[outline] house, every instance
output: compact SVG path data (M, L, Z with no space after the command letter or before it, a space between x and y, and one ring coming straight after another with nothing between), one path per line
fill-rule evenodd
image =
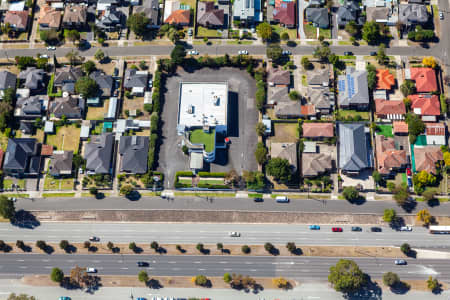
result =
M68 97L57 98L51 102L49 109L52 118L56 118L60 119L64 116L69 119L81 119L83 115L85 106L84 99L67 96Z
M8 7L8 11L24 11L26 9L26 5L25 1L8 1L9 6Z
M369 96L367 78L367 71L363 70L357 70L352 67L346 67L346 75L338 75L338 103L341 108L346 109L368 110L369 106Z
M181 26L188 26L190 23L190 7L185 5L180 5L182 4L178 1L170 0L166 0L165 2L164 13L164 23Z
M43 156L51 156L53 153L53 146L51 145L42 144L41 147L40 155Z
M83 5L71 4L69 4L65 6L62 22L63 27L66 28L82 28L86 26L87 22L87 6Z
M71 175L72 173L73 151L54 151L51 157L51 158L49 166L49 174L54 177L59 177L65 175Z
M23 32L27 30L29 19L29 14L28 10L24 10L22 11L7 11L3 19L3 23L6 24L8 23L13 31L19 32Z
M300 111L300 115L302 118L311 119L315 119L315 118L317 115L316 109L314 105L312 104L307 104L305 105L301 105Z
M330 138L334 137L334 127L333 123L303 123L302 126L302 130L303 134L301 135L305 138L312 139L317 139Z
M328 9L324 7L320 8L309 7L305 9L306 17L307 21L312 23L314 27L325 28L329 28L330 23L329 22L329 18Z
M39 30L47 30L51 29L55 30L59 30L59 29L61 25L61 18L62 14L61 10L52 7L47 5L43 5L45 6L40 7L39 16L38 18Z
M409 131L408 130L408 125L406 122L402 121L393 121L393 133L396 135L408 135Z
M329 68L326 67L322 69L315 69L311 71L307 71L306 73L308 86L314 86L314 88L328 87L330 82L330 72Z
M305 177L316 177L322 174L331 170L332 168L332 160L331 156L323 153L302 153L302 175Z
M424 24L428 22L429 16L425 5L417 4L399 4L399 22L404 25L408 28L420 24Z
M376 145L377 167L378 172L383 176L389 177L395 175L394 172L401 169L404 169L408 163L406 152L405 150L397 150L395 147L395 142L393 138L387 138L382 135L376 135L375 139Z
M20 120L19 129L23 134L27 134L31 135L33 134L35 130L34 121L22 120Z
M295 143L271 143L271 145L270 154L271 158L280 158L288 160L291 168L291 170L293 173L297 171L298 165L298 157L297 144Z
M343 6L339 6L337 13L337 23L339 28L344 28L347 23L351 21L355 21L358 25L363 25L364 21L363 18L359 18L358 16L360 9L356 1L346 0Z
M212 1L205 2L202 1L198 2L197 17L197 24L205 27L212 28L218 28L224 26L224 9L215 9L215 3Z
M138 71L135 69L126 69L124 79L123 87L128 90L130 90L133 95L138 95L143 96L146 88L147 87L148 77L148 72L146 71Z
M359 174L362 171L370 167L370 152L368 146L366 133L364 124L358 124L352 123L350 124L338 123L339 135L339 167L343 173L351 175Z
M120 166L120 172L123 172L135 174L143 174L147 172L147 161L149 145L149 136L121 136L119 144L119 153L121 157Z
M114 150L114 135L111 133L103 133L100 135L95 135L91 136L90 142L85 145L84 157L86 160L86 170L88 174L110 174L111 172L113 152Z
M0 73L0 90L3 91L10 88L15 90L16 86L16 82L17 78L16 75L10 72L5 70L1 70Z
M133 7L133 12L138 13L143 13L149 20L149 28L158 28L159 24L159 1L157 0L143 0L143 1L142 5Z
M289 86L291 78L290 79L291 74L290 74L289 70L283 70L280 68L271 68L269 71L268 78L267 76L267 81L270 86Z
M422 121L436 122L437 118L441 113L439 100L437 95L409 95L408 97L411 101L411 110L416 114L422 116Z
M34 119L40 117L44 111L44 107L46 107L48 102L48 96L44 95L37 95L35 96L26 97L17 99L16 104L14 111L14 117L21 119Z
M44 70L35 68L36 67L27 67L27 69L19 73L19 80L25 81L24 82L24 87L29 89L32 90L38 90L44 87L43 81L45 74L46 74Z
M74 85L77 80L83 76L83 72L81 68L79 67L66 66L58 70L56 70L54 80L54 87L61 88L62 90L66 90L74 88Z
M108 9L104 11L103 10L99 19L96 19L95 24L100 30L109 32L118 31L122 28L122 21L124 16L122 12L118 10L113 6Z
M273 10L273 16L272 20L287 28L295 28L297 23L296 20L296 2L294 1L275 1L276 4Z
M98 0L96 8L97 12L103 12L110 9L112 7L116 7L121 5L121 1L119 0Z
M425 133L427 144L428 145L446 145L446 129L444 124L442 123L426 123L425 126Z
M366 7L366 13L367 21L370 22L375 21L375 22L384 24L388 23L390 8L386 7Z
M274 87L269 87L268 92L268 98L269 104L275 104L275 114L278 118L282 119L295 118L299 118L301 115L301 105L300 101L292 101L289 97L289 92L288 87L282 86L278 86Z
M3 170L6 175L19 177L33 175L38 175L40 171L40 166L41 158L39 150L39 143L36 142L36 139L30 138L8 138L8 143L5 155L4 160Z
M406 108L403 101L402 100L396 101L393 100L375 99L375 113L376 117L380 119L391 120L400 120L404 119L404 115L406 114Z
M101 96L105 97L109 97L112 96L114 85L114 80L111 75L107 75L103 72L98 70L93 72L88 76L96 82L101 92Z
M332 93L328 87L322 87L320 88L307 86L305 97L310 104L314 105L316 112L322 115L327 115L331 113L332 107L334 104L334 93Z
M415 169L416 172L425 171L432 174L437 175L436 169L436 165L438 162L443 160L443 154L439 146L414 146Z
M261 0L235 0L233 3L233 20L250 25L255 23L263 21L261 2Z
M392 89L392 88L395 84L395 79L394 75L390 73L388 69L378 69L376 70L377 84L376 89L379 90L386 90L388 91Z
M419 93L429 93L433 92L438 91L437 81L436 76L434 69L430 68L410 68L405 70L405 79L407 79L415 81L416 87L416 91Z

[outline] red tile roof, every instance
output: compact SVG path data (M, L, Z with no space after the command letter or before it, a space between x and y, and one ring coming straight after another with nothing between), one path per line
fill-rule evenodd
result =
M25 11L7 11L4 17L3 23L5 24L8 23L13 27L20 30L26 30L28 23L28 19L29 15L28 10L23 10Z
M426 128L425 133L426 131L426 135L437 135L444 136L445 134L445 125L442 123L427 123L425 124Z
M41 151L41 155L44 156L49 156L53 154L53 146L49 145L44 145L46 144L42 145Z
M393 132L396 133L408 133L408 124L406 122L402 121L394 121L393 124Z
M296 14L295 3L294 1L288 2L284 2L279 3L279 5L276 5L274 10L273 11L273 19L277 21L282 24L289 26L287 27L292 27L296 25Z
M436 162L443 160L443 155L441 150L439 146L426 146L424 147L414 147L415 167L417 172L424 170L429 173L436 174Z
M435 116L440 115L440 104L437 95L411 95L407 97L411 100L411 108L413 112L419 115L424 115Z
M170 24L189 24L190 22L190 11L188 10L176 10L172 12L172 14L163 22Z
M380 99L375 99L376 114L379 115L399 114L404 115L402 114L406 114L406 109L403 101L388 100Z
M377 69L376 71L377 81L377 85L376 89L380 89L389 90L391 89L394 84L395 86L395 80L394 75L390 73L388 69Z
M316 115L315 106L312 104L308 104L306 105L302 105L300 111L301 115L306 116L311 116Z
M303 137L333 137L334 135L334 128L333 123L303 123L302 127L303 131Z
M381 135L377 135L375 139L376 139L376 147L377 163L378 171L382 174L389 174L392 169L399 168L407 164L406 151L404 150L399 150L395 149L395 143L393 138L387 138Z
M424 92L431 92L436 91L438 90L436 76L434 69L430 68L410 68L410 72L411 80L414 80L416 84L416 88L417 92L421 93Z

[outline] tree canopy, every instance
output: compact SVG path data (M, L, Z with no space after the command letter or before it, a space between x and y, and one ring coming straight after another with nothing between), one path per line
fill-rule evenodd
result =
M269 58L275 61L279 60L282 56L282 48L278 45L271 45L266 48L266 53L268 57Z
M352 187L344 187L343 191L343 195L345 199L351 202L352 202L358 199L359 197L359 193L356 188L351 186Z
M400 280L399 276L395 273L391 272L386 272L388 273L383 274L383 283L386 285L390 287L392 287L399 283L400 281Z
M325 62L328 61L329 56L331 55L331 51L329 47L324 45L322 45L317 47L316 47L313 53L313 56Z
M3 195L0 195L0 214L3 218L11 220L14 219L15 213L15 207L14 202L7 197Z
M278 158L274 158L270 159L266 167L269 175L273 176L275 180L285 182L289 181L291 178L291 169L289 161L286 159L280 158L276 157Z
M96 96L98 92L98 86L95 80L87 76L83 76L76 81L75 86L75 91L79 94L83 96L84 98L88 98Z
M135 13L128 17L127 22L127 27L131 29L137 36L142 37L148 30L148 28L147 28L150 23L149 17L148 19L143 11L140 13Z
M256 28L257 33L259 37L260 37L265 41L270 40L272 36L273 32L271 25L265 22L261 22Z
M365 285L367 280L365 274L361 270L357 264L353 260L340 259L335 266L330 267L330 273L328 277L328 281L333 284L336 291L347 293L359 290L363 286Z
M178 65L182 63L186 55L186 52L184 47L182 46L184 45L176 44L170 55L173 63Z
M384 212L383 217L383 221L389 223L395 221L396 217L396 211L393 209L385 209Z
M58 268L53 268L50 276L52 281L60 283L64 278L64 274L62 270Z
M374 21L369 21L371 22L365 22L362 29L362 38L369 44L375 44L379 42L381 37L379 24Z
M268 152L266 147L265 147L263 143L258 143L255 152L255 156L256 160L260 165L264 164L267 160L267 156Z

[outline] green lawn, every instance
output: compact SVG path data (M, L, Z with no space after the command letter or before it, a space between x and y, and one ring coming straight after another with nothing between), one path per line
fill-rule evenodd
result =
M218 185L222 185L224 184L224 180L222 179L223 180L216 179L212 179L210 180L199 180L199 184L205 184Z
M303 26L306 37L310 39L316 39L317 37L317 28L312 25L308 23L307 24L303 24L305 25Z
M392 126L390 125L377 125L376 130L376 134L378 135L382 135L386 137L393 137L392 128Z
M274 32L278 33L278 34L281 38L281 34L284 32L287 32L290 40L296 40L297 38L297 30L295 29L288 29L283 27L278 24L276 25L272 25L272 28Z
M192 179L188 180L190 179L179 179L178 181L179 183L184 184L192 185Z
M3 188L6 189L11 189L14 182L14 180L10 179L4 179L3 182ZM26 183L25 179L18 179L16 184L17 184L20 189L25 189L25 185Z
M41 195L45 198L54 197L74 197L75 195L75 193L44 193Z
M352 43L348 41L338 41L338 44L341 45L352 45Z
M358 115L361 116L362 120L369 120L369 112L362 111L350 110L339 109L339 112L338 110L339 117L344 119L348 117L349 116L353 117L353 118Z
M56 134L51 135L47 135L47 144L54 146L58 150L74 151L74 153L78 153L80 138L80 128L78 128L74 125L67 125L69 126L56 127Z
M356 56L352 55L341 55L340 54L339 59L344 60L355 60L356 58Z
M212 152L215 146L215 132L213 129L211 133L206 133L201 129L197 129L193 131L192 130L190 137L190 139L191 143L196 144L203 144L206 152Z
M323 36L326 39L331 39L331 29L325 29L319 28L319 35Z
M246 45L250 45L254 42L246 40L241 40L235 41L237 40L233 40L231 41L227 41L227 44L235 44Z
M255 193L251 194L248 194L248 197L251 198L262 198L263 196L263 194Z
M182 196L189 197L227 197L232 198L236 196L236 194L234 193L212 193L214 192L208 193L204 192L202 193L186 192L188 193L178 192L174 192L174 196L179 196L184 197Z
M59 179L53 178L50 176L46 176L45 180L44 181L44 190L73 190L73 185L74 179L72 178L67 178Z
M220 32L216 29L210 29L202 26L198 26L197 29L197 36L200 37L222 37L222 33Z

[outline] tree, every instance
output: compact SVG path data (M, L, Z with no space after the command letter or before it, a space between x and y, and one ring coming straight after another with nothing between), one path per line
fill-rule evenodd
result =
M426 66L427 67L429 67L435 69L437 67L437 63L434 57L430 56L428 57L424 57L422 61L422 64Z
M328 277L328 281L333 284L335 290L346 293L356 291L366 284L367 279L364 273L360 269L358 265L352 260L340 259L335 266L330 267L330 273Z
M29 56L16 56L15 59L17 66L20 69L18 70L23 70L27 68L28 67L35 66L36 62L36 61L33 57Z
M87 249L88 249L92 246L91 245L90 241L86 241L83 243L83 247Z
M128 196L134 191L134 189L132 185L123 185L120 189L120 193L123 195Z
M443 92L440 96L440 100L441 110L442 115L446 116L448 112L447 98L446 97L444 93Z
M291 90L289 93L289 98L292 100L297 101L295 100L300 100L301 96L300 97L300 93L295 90Z
M266 41L271 39L273 33L271 25L265 22L262 22L256 27L257 35L263 39L263 41Z
M419 116L413 113L407 113L406 116L405 120L408 125L408 130L411 144L414 144L418 135L422 134L425 130L425 125L424 123Z
M290 37L289 36L288 31L287 33L286 31L282 33L280 37L282 39L280 40L287 41L288 41Z
M83 69L85 72L85 73L89 74L94 71L96 70L96 66L94 62L90 60L86 61L83 65Z
M196 246L196 248L199 252L203 253L204 251L204 245L202 243L198 243Z
M274 60L272 61L277 61L282 57L282 53L283 49L277 44L278 45L269 45L266 49L266 53L268 58Z
M52 281L56 282L61 283L64 278L64 274L62 270L58 268L53 268L51 272L51 273L50 277Z
M368 73L367 77L368 85L369 89L374 90L376 87L377 82L376 69L372 64L367 64L366 69L366 70Z
M260 122L256 124L256 133L259 135L257 136L262 136L264 135L266 130L266 126L261 122Z
M409 193L407 188L403 186L396 186L393 192L394 194L394 199L397 203L400 207L401 206L405 205L409 197Z
M0 216L1 216L6 219L11 220L13 220L15 215L15 206L13 201L7 197L3 195L1 195L0 198Z
M242 253L247 254L249 254L251 252L251 248L247 245L243 245L241 248Z
M141 282L147 283L149 279L149 277L146 271L143 270L138 273L138 280Z
M268 152L266 147L265 147L263 143L259 142L261 143L258 143L255 152L255 156L256 160L260 165L264 164L267 160L267 156Z
M68 241L66 240L61 240L59 244L59 247L63 250L67 250L67 249L69 246L70 245Z
M350 202L352 202L358 199L359 197L359 193L355 187L344 187L343 191L343 195L346 200Z
M318 39L320 43L322 43L323 45L323 43L325 39L326 38L322 35L319 35Z
M435 188L426 188L424 192L422 193L422 197L423 197L425 201L429 201L433 200L436 195L438 194L438 190Z
M351 20L345 26L345 31L347 31L350 35L351 36L355 36L359 34L360 28L356 23L355 21Z
M390 287L392 287L400 283L400 279L398 275L396 273L390 272L386 272L388 273L384 273L382 278L384 284Z
M41 30L40 33L40 39L46 43L50 43L53 42L58 41L60 36L58 32L56 30L52 29L48 30Z
M89 189L89 193L93 195L97 195L98 193L98 189L95 187L90 187Z
M78 51L72 50L67 53L66 52L65 58L69 60L70 65L74 65L76 62L81 61L85 58L83 58L80 57Z
M274 285L279 288L287 288L289 287L289 283L285 278L281 277L277 278L273 278L272 281L273 285Z
M101 49L97 49L97 50L94 55L94 58L98 61L100 62L101 61L105 58L105 54Z
M427 286L430 291L434 291L438 289L439 289L440 285L437 279L435 277L433 280L432 276L429 276L428 280L427 281Z
M29 296L25 294L21 294L17 295L15 293L11 293L8 297L7 300L38 300L33 296Z
M409 255L411 252L411 248L409 244L407 243L403 243L400 248L400 249L405 255Z
M273 176L275 180L279 181L286 182L290 181L291 177L291 166L288 160L281 158L277 157L269 160L266 167L269 175Z
M171 59L174 64L179 65L182 63L186 55L186 53L185 49L182 45L178 44L177 44L172 51L170 57L171 55Z
M80 33L75 29L71 30L67 30L66 32L66 36L65 36L68 40L72 42L79 41L80 39Z
M275 250L275 246L272 244L268 242L269 243L265 243L264 245L264 249L269 253L271 253Z
M383 182L384 181L381 175L378 171L374 170L376 171L373 171L372 176L375 182L379 185L381 185Z
M75 91L79 94L83 96L81 97L88 98L93 97L97 95L98 91L98 86L95 80L87 76L83 76L78 79L75 84Z
M226 273L223 275L223 279L225 283L230 283L232 279L232 277L230 273Z
M42 250L44 250L47 246L45 242L46 241L39 240L35 242L37 243L35 244L36 246L37 247Z
M312 64L308 58L309 57L303 56L301 60L301 64L302 66L305 70L309 70L311 69L313 65Z
M112 251L114 249L114 245L110 240L107 244L107 248Z
M133 251L135 251L135 250L137 247L136 243L134 242L130 242L129 245L129 249Z
M433 219L433 218L427 209L421 209L417 214L417 218L416 216L417 221L422 222L423 222L424 225L427 226L432 223Z
M223 252L223 244L222 243L218 243L216 244L217 250L221 250L219 251Z
M386 54L385 52L386 46L384 44L380 44L377 53L377 60L379 64L383 64L383 65L388 63L389 62L389 58Z
M297 249L296 244L293 242L288 242L286 245L286 247L290 253L294 253Z
M140 13L135 13L128 17L127 22L127 27L133 31L137 36L142 37L148 30L148 28L147 28L150 23L149 17L148 19L143 11Z
M396 219L396 211L393 209L385 209L384 212L383 217L383 221L389 223L391 223L395 221Z
M194 280L195 285L200 286L207 286L209 282L208 278L206 276L202 275L198 275L195 277L194 278L193 282Z
M369 21L371 22L365 22L362 29L362 38L369 44L374 44L378 43L381 37L379 24L374 21Z
M313 53L313 55L314 57L319 59L324 62L328 61L329 56L331 55L331 51L329 47L324 45L316 47Z
M151 248L156 251L159 249L159 244L155 241L153 241L150 245Z
M20 249L24 249L25 245L23 241L21 240L17 240L16 243L16 247Z
M139 66L140 69L143 70L147 69L147 66L145 61L140 61Z
M248 276L245 276L245 277L239 274L234 274L233 272L232 277L232 282L231 280L230 285L232 288L239 289L246 289L249 287L255 287L256 283L256 281L252 278Z
M406 97L415 93L416 91L415 83L412 80L406 79L400 87L400 89L405 98Z

